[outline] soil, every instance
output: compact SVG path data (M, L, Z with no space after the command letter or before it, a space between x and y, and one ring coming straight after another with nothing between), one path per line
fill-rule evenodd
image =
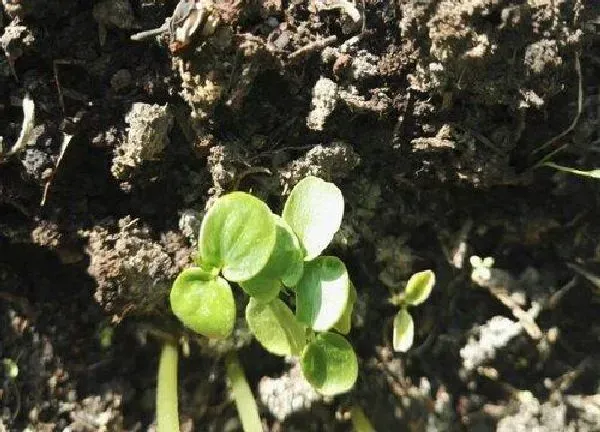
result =
M269 355L250 339L241 319L232 339L219 343L192 337L189 357L181 361L179 378L182 431L241 431L227 388L222 361L223 352L238 350L268 431L350 431L349 411L360 405L377 431L600 431L600 190L598 180L555 170L544 161L588 171L600 166L600 5L586 0L245 0L195 1L205 15L178 15L162 35L130 39L133 34L162 26L175 9L175 0L3 0L0 22L0 224L0 431L137 431L154 429L154 394L161 335L180 336L185 331L168 310L167 295L174 276L191 262L201 216L214 199L234 189L250 191L279 210L291 188L303 177L314 174L339 185L347 202L343 224L329 251L345 260L358 293L350 338L359 355L360 375L353 392L324 400L303 383L296 364ZM414 271L433 268L438 279L430 300L412 310L416 325L414 347L405 354L392 351L391 322L397 310L388 302ZM481 264L486 256L494 259L492 267Z

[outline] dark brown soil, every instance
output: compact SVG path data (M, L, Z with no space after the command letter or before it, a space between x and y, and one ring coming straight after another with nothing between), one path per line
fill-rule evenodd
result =
M347 213L330 250L346 261L359 295L350 336L360 358L360 377L353 391L328 401L308 392L293 365L270 355L249 339L241 321L233 340L217 343L193 339L190 357L180 363L180 403L182 430L213 431L241 430L228 394L221 359L225 351L238 348L268 431L350 431L349 409L359 404L378 431L600 431L600 184L597 179L561 172L539 163L549 161L583 170L600 167L600 63L599 56L600 8L596 2L580 0L267 0L215 0L205 27L183 43L174 44L167 35L132 42L131 34L161 26L173 12L176 1L140 0L3 0L0 17L0 233L0 431L136 431L154 428L154 394L159 345L156 335L179 335L184 331L166 307L172 278L191 261L199 223L208 204L233 188L251 191L279 210L289 189L305 175L316 175L336 183L344 192ZM406 355L392 352L390 323L396 311L388 301L415 271L433 268L438 278L431 299L413 311L416 324L415 345ZM35 118L24 140L19 141L27 98L33 99ZM495 258L488 273L472 268L471 256ZM18 365L17 377L8 375L10 364Z

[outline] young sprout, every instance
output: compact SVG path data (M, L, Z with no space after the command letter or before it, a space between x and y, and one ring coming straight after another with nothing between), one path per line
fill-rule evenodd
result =
M225 338L231 334L235 320L235 303L230 283L235 282L250 297L245 314L249 329L256 339L267 351L280 356L299 356L305 379L318 391L325 395L334 395L348 391L353 387L358 375L358 360L352 347L342 334L350 332L352 311L356 298L356 291L350 280L346 267L340 259L332 256L320 256L340 227L344 209L344 201L341 191L333 184L314 177L306 177L295 186L285 204L282 216L274 215L264 202L244 192L234 192L219 198L203 219L199 235L197 266L183 271L174 282L170 295L171 309L181 322L196 333L212 338ZM238 404L245 431L252 430L247 424L256 424L257 415L248 412L242 413L242 406L249 407L247 390L234 388L236 399L247 401ZM295 313L279 295L283 289L295 296ZM235 382L240 383L240 369L228 361L228 370L237 371Z
M395 351L402 352L407 352L413 344L414 336L414 322L412 317L408 311L408 306L414 306L422 304L429 296L435 284L435 274L430 270L426 270L421 272L413 274L407 283L404 293L394 300L401 308L394 319L393 326L393 346Z

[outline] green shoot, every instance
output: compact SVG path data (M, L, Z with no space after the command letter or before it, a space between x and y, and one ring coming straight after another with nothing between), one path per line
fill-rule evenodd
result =
M162 347L159 362L157 389L156 396L157 428L157 432L179 432L179 420L178 409L177 386L178 348L173 342L165 342Z
M370 421L364 412L364 410L358 405L354 405L351 409L351 419L354 431L357 432L376 432Z
M551 167L557 170L581 176L597 179L600 179L600 169L588 170L580 170L569 167L556 164L552 162L544 162L543 166Z
M430 295L435 283L435 274L430 270L426 270L412 275L407 284L403 293L392 298L392 303L399 305L401 308L395 317L393 323L393 346L395 351L402 352L406 352L411 348L414 338L414 322L412 317L408 311L408 306L414 306L422 304Z
M240 418L244 432L262 432L263 430L257 406L251 390L244 373L243 369L235 352L232 352L227 355L225 360L226 374L231 386L232 393Z
M316 259L306 264L303 276L296 287L297 303L297 316L300 321L316 331L326 331L333 327L341 317L346 307L349 295L349 280L347 271L343 262L336 257L324 256Z
M334 395L345 392L351 389L357 379L358 371L358 364L357 359L352 347L343 336L335 333L321 333L310 343L306 347L303 353L301 361L301 365L303 373L312 386L322 394L327 395Z
M305 260L311 260L319 256L331 241L335 233L339 230L344 210L344 199L339 189L334 185L315 177L307 177L299 183L292 191L284 207L283 217L296 234L306 253Z
M183 271L174 282L170 297L172 311L185 326L206 337L225 338L232 332L235 320L235 304L230 282L236 283L250 298L245 315L250 331L268 352L282 356L300 356L304 377L322 394L332 395L349 391L357 380L358 362L355 353L348 341L339 333L346 334L350 332L352 311L357 297L344 263L334 256L320 256L340 227L344 208L344 201L341 191L333 184L314 177L306 177L294 188L284 206L283 216L273 214L264 202L246 193L236 192L220 197L206 215L201 225L197 266ZM283 287L296 296L296 309L294 313L280 296Z

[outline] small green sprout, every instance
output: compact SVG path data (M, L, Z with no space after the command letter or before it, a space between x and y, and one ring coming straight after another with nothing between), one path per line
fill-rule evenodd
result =
M414 306L422 304L429 296L435 284L435 274L430 270L426 270L421 272L413 274L407 283L405 290L402 294L392 299L393 303L399 305L401 308L394 319L393 326L393 346L395 351L402 352L407 352L413 344L414 336L414 322L412 317L408 311L408 306Z
M202 221L196 266L183 271L174 282L170 296L172 311L184 325L195 332L210 338L225 338L231 334L235 321L235 303L230 283L235 282L250 298L245 314L249 329L256 339L267 351L280 356L299 356L304 376L315 389L325 395L333 395L349 391L353 386L358 376L358 362L352 346L342 335L350 332L352 311L356 298L356 291L350 280L346 267L340 259L332 256L320 256L340 227L344 209L344 201L341 191L333 184L315 177L307 177L298 183L286 201L282 216L274 215L265 203L252 195L242 192L234 192L217 199ZM282 291L295 296L295 313L280 295Z
M600 179L600 169L586 170L581 170L574 168L569 167L556 164L552 162L546 162L542 165L553 168L559 171L566 172L572 174L596 179Z
M12 380L15 380L18 376L19 372L19 368L17 364L13 359L9 358L3 358L2 361L3 366L4 370L4 375L8 378Z

